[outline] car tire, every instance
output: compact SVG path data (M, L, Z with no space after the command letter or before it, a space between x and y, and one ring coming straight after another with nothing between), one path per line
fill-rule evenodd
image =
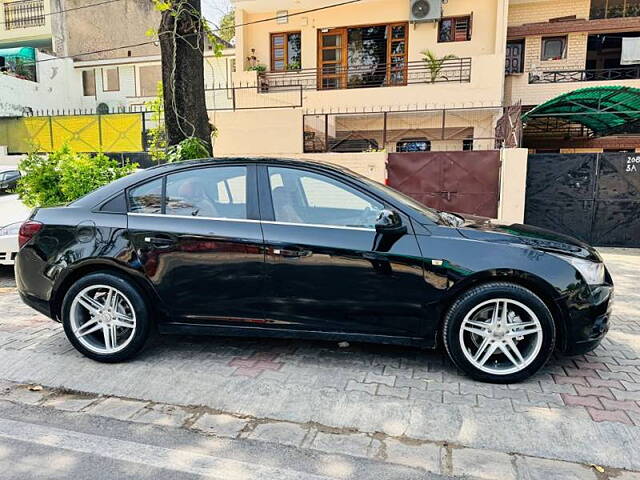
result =
M123 276L109 272L96 272L83 277L73 284L65 295L62 306L62 322L66 336L75 348L84 355L96 361L107 363L115 363L127 360L138 354L145 344L152 328L147 301L136 286Z
M479 381L503 384L520 382L535 374L548 361L554 350L556 338L556 328L553 317L546 304L533 292L519 285L506 282L496 282L479 285L461 294L453 303L447 312L444 320L443 331L444 343L448 354L455 365L469 376Z

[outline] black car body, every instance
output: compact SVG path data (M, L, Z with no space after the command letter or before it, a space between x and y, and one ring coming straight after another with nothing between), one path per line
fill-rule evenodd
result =
M76 282L95 272L112 272L127 279L146 299L161 333L273 336L363 341L435 347L440 341L446 316L463 294L479 286L506 282L533 293L543 301L555 323L554 344L566 353L586 352L596 347L607 331L614 285L596 250L575 239L525 225L500 226L479 218L467 218L431 210L386 187L333 165L278 159L223 159L164 165L142 171L103 187L66 207L34 210L30 220L38 228L25 233L16 263L18 290L26 303L51 318L62 320L65 295ZM173 179L205 177L222 167L232 175L243 171L244 186L238 190L236 176L223 181L175 183ZM603 269L597 284L589 284L572 262L577 261ZM335 202L351 202L348 192L371 203L362 205L362 226L348 208L342 208ZM291 177L305 187L306 199L295 198ZM203 199L198 209L184 203L185 194ZM348 193L322 187L323 179ZM296 205L297 211L286 213L289 205ZM381 217L371 225L371 214ZM301 219L315 217L320 224ZM209 208L217 214L202 215Z
M16 170L7 170L3 171L0 171L0 194L5 193L11 193L16 189L18 181L21 177L20 171Z

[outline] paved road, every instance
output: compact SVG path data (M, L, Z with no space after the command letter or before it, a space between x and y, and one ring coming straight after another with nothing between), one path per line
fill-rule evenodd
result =
M347 477L354 479L407 479L436 480L444 477L407 467L342 455L329 455L256 441L221 439L206 437L194 432L176 428L144 425L100 417L58 411L0 401L0 477L4 480L74 479L109 480L119 479L144 480L182 479L255 480L259 479L280 480L327 480Z
M216 338L166 337L153 344L134 362L113 366L97 364L77 354L67 342L59 326L23 306L11 289L0 295L0 379L36 383L78 391L139 400L146 419L164 415L173 423L187 426L211 415L223 415L238 426L230 432L211 427L212 434L224 437L272 442L325 452L348 451L350 456L407 463L405 458L423 457L422 468L432 472L455 473L455 453L462 447L503 452L506 468L515 459L506 453L640 471L640 341L640 292L637 287L640 253L632 250L605 250L605 256L617 286L612 330L603 345L591 354L571 358L557 357L533 379L517 385L497 386L478 383L462 377L441 353L357 343L343 350L332 343L295 341ZM178 406L172 415L154 410L156 403ZM596 478L593 471L582 472L574 478ZM510 475L497 476L501 479L519 477L510 469ZM1 284L12 285L7 271ZM196 414L188 409L195 406L201 409Z

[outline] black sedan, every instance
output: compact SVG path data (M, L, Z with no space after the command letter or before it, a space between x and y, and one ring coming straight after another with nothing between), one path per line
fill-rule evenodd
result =
M578 240L525 225L498 226L480 218L468 218L427 208L396 191L333 165L280 159L224 159L164 165L136 173L97 190L66 207L37 209L20 229L20 251L16 263L18 289L26 304L62 323L69 340L82 354L99 361L117 363L140 352L153 326L166 333L285 337L375 342L432 348L442 342L455 365L478 380L506 383L524 380L542 367L556 348L567 353L583 353L596 347L607 332L613 289L612 280L596 250Z

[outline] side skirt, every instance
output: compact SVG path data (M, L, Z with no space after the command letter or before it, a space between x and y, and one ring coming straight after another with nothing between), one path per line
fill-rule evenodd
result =
M435 348L433 340L424 338L351 333L314 331L308 330L295 330L279 328L273 328L233 326L218 326L177 323L164 323L158 325L158 329L161 334L199 335L245 337L293 338L322 340L331 341L348 341L396 345L403 345L424 348Z

